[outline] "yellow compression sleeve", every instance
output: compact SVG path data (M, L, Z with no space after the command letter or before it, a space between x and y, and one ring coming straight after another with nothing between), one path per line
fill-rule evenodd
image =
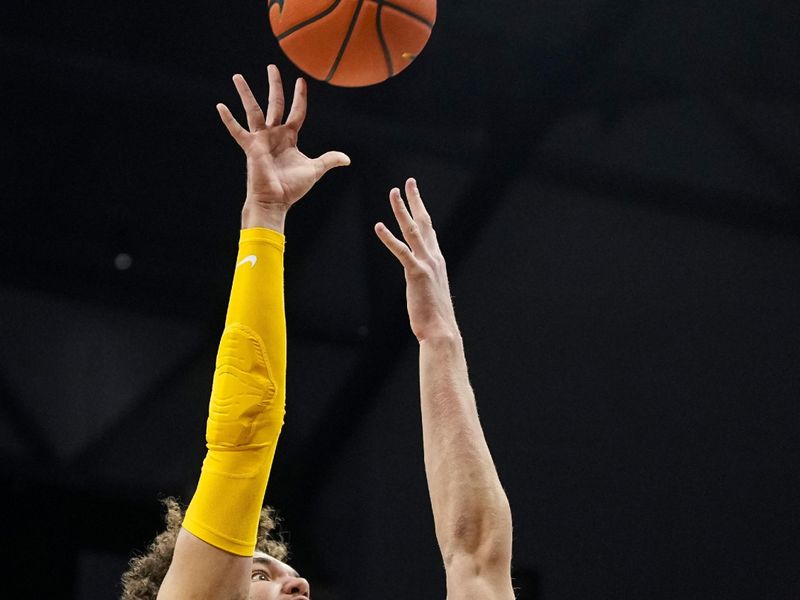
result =
M254 228L241 231L239 249L226 321L217 356L206 433L208 451L204 461L198 486L185 516L183 527L196 536L214 546L237 555L252 556L256 542L257 528L268 478L285 410L286 333L283 291L283 260L284 236L270 229Z

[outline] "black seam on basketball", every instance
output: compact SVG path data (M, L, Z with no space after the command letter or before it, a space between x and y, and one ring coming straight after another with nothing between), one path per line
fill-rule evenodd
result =
M330 82L334 75L336 70L337 69L351 37L360 13L364 0L359 0L359 1L345 37L329 73L324 81L326 82Z
M391 55L383 32L381 18L381 14L384 4L379 4L376 15L376 25L377 33L383 51L387 66L388 72L388 77L393 77L394 73L393 65Z
M387 8L391 8L412 18L420 22L426 26L430 29L433 29L434 23L429 21L420 15L410 10L398 5L391 3L393 2L382 0L373 0L382 6L386 6Z
M335 0L328 8L313 17L290 28L276 37L279 42L302 28L323 18L336 9L341 2L341 0Z

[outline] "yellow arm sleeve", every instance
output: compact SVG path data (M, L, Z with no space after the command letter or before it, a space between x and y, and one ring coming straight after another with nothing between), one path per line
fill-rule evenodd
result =
M183 527L209 544L237 555L252 556L255 547L257 528L265 490L285 410L286 334L283 289L283 260L284 236L268 228L242 229L228 312L216 362L206 434L208 452L204 461L198 486L185 516Z

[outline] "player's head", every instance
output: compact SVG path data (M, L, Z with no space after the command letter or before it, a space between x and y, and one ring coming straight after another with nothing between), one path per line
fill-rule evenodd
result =
M261 551L256 551L253 560L253 565L251 575L251 584L249 600L298 600L302 598L308 599L310 595L310 588L308 582L303 578L289 565Z
M288 548L280 539L275 537L276 520L272 509L266 507L262 512L258 530L258 538L251 576L251 589L250 600L294 600L309 596L308 582L300 577L293 568L283 562L288 554ZM175 499L169 497L163 501L166 510L165 517L166 529L156 537L145 554L132 558L128 569L122 576L122 593L121 600L156 600L158 592L172 560L175 544L183 519L183 511Z

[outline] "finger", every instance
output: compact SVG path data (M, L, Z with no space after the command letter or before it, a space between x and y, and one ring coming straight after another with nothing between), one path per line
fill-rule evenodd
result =
M420 228L427 243L435 243L436 237L431 218L423 202L416 180L410 177L406 182L405 187L406 195L413 218Z
M341 152L335 151L330 151L313 160L314 165L316 172L316 179L318 180L326 173L333 168L346 166L350 165L351 161L347 155Z
M238 92L247 116L248 127L250 132L256 132L266 128L262 110L245 79L242 75L236 74L233 79L236 88Z
M404 238L415 255L422 256L427 256L428 254L420 229L408 211L408 210L398 188L393 188L390 193L390 202L393 212L402 232Z
M268 107L266 121L266 125L271 127L280 125L283 119L285 107L285 103L281 77L278 68L274 65L268 65L268 71L269 93Z
M375 226L375 231L378 237L391 253L395 256L405 269L409 270L415 266L415 259L411 251L408 246L394 236L390 230L382 223L378 222Z
M410 177L405 184L405 190L412 216L420 225L431 225L431 220L421 197L416 180Z
M298 78L295 87L292 105L285 125L292 127L296 131L300 130L306 117L307 109L307 85L303 78Z
M233 138L242 146L247 132L238 122L233 116L231 112L226 105L220 103L216 105L217 110L223 123L226 127Z

